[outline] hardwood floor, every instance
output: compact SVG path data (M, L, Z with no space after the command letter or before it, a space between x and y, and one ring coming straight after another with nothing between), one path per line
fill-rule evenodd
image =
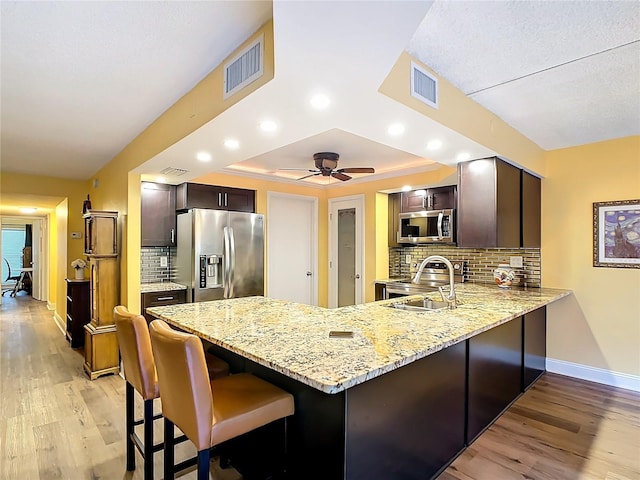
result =
M0 312L0 479L142 479L142 459L137 457L138 469L126 473L124 435L124 380L115 374L90 381L83 372L83 351L71 349L45 305L22 294L13 299L4 297ZM640 480L640 394L556 375L546 374L486 431L440 476L439 480L499 480L521 479L544 480L581 479ZM242 478L232 469L220 470L214 458L211 479L236 480ZM175 458L180 459L192 456L196 449L184 443ZM156 478L162 478L162 453L155 454ZM162 422L156 422L158 442L162 439ZM195 479L193 470L180 478Z

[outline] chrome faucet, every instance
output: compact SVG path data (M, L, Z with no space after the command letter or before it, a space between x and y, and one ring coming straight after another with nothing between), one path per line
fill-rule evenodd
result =
M447 302L448 308L454 310L457 306L457 301L454 286L454 268L450 261L445 257L438 255L433 255L424 259L420 265L411 283L417 284L420 282L420 278L425 267L430 261L441 261L447 266L449 273L449 282L450 290L448 295L445 295L442 285L438 289L442 297L443 301Z

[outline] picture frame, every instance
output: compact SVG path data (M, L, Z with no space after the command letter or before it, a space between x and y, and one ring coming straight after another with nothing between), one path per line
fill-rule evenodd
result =
M634 199L593 203L593 267L632 268L640 268L640 199Z

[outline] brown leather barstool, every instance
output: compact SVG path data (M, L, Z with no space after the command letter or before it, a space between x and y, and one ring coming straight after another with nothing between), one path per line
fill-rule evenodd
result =
M164 480L174 479L173 453L174 445L172 431L175 423L195 446L198 452L198 480L209 480L210 449L224 442L280 419L285 420L285 452L286 448L286 418L294 414L294 400L292 395L277 387L248 373L241 373L210 381L207 377L205 355L202 344L197 336L172 330L163 320L154 320L150 325L151 342L156 363L161 393L162 408L165 423Z
M114 320L124 371L126 383L126 454L128 471L135 470L135 448L137 448L144 460L144 480L153 480L153 453L164 449L164 442L153 446L153 421L162 417L162 415L153 416L153 400L160 396L157 374L152 350L147 322L143 316L134 314L128 311L126 307L119 305L114 308ZM206 360L207 374L212 379L226 376L229 372L229 365L219 358L212 355L207 355ZM140 394L144 401L144 410L143 419L134 420L134 390ZM144 424L144 443L135 432L134 426ZM184 441L187 437L182 437L178 441Z

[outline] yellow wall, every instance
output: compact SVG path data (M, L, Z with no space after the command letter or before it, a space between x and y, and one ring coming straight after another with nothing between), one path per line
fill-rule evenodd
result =
M640 375L640 269L593 267L593 214L592 203L606 201L640 199L640 136L626 138L548 152L546 156L547 178L543 180L542 241L542 281L544 286L572 289L575 295L548 306L548 357L564 361L632 375Z
M417 111L506 157L522 166L542 176L546 175L544 164L544 151L534 143L509 125L497 116L468 97L445 79L439 76L428 67L414 59L404 51L379 89L380 92ZM411 96L410 89L410 65L412 60L438 78L438 109L433 108Z

